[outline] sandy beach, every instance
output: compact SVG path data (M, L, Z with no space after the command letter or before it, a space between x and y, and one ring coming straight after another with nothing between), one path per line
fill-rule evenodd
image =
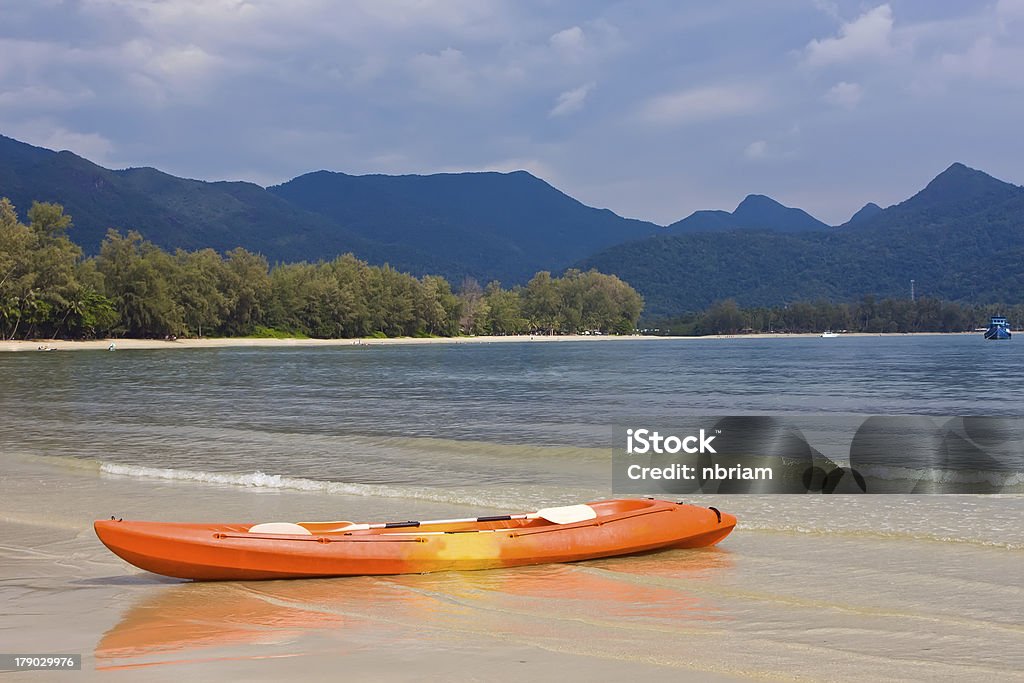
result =
M204 679L280 680L299 675L308 680L337 680L340 670L346 679L403 681L419 670L416 680L493 680L495 670L539 680L558 670L575 671L578 678L641 674L653 680L738 680L726 673L663 666L640 655L624 657L621 650L597 653L592 645L569 635L579 629L570 613L546 623L536 621L529 603L546 598L545 578L554 570L332 580L193 584L141 572L120 561L99 544L91 529L91 518L110 512L131 516L181 517L181 500L188 499L192 517L330 516L340 509L370 513L367 499L268 491L256 494L239 487L200 487L155 481L137 481L63 463L49 463L30 459L6 459L0 483L5 494L0 505L0 592L7 606L2 619L6 652L59 652L83 655L83 671L69 674L89 681L119 675L126 680L177 681L183 676ZM390 514L466 514L468 507L402 502L388 506ZM466 612L475 592L510 594L506 605ZM609 604L626 610L625 596L607 595ZM30 680L58 674L21 674ZM589 581L585 573L574 581Z
M873 506L862 501L816 502L802 513L804 529L764 523L774 503L740 496L727 506L749 521L719 548L507 570L407 576L267 582L187 583L142 572L117 559L97 542L90 520L111 513L130 518L239 520L355 516L463 515L480 508L405 500L378 501L364 497L144 479L115 475L66 462L8 457L0 482L5 494L0 505L0 594L5 599L4 645L9 651L81 653L84 669L75 678L176 681L182 678L273 680L299 675L309 680L360 679L445 681L531 680L602 680L623 676L655 681L798 680L947 680L982 677L1010 680L1021 662L1020 592L1004 583L1018 568L1019 550L867 535L852 520L846 533L815 533L838 516L851 520ZM928 599L936 590L947 595L940 604Z
M152 339L126 339L118 338L79 341L59 340L0 340L0 352L41 351L109 350L112 343L115 350L150 350L236 348L296 348L350 346L356 345L370 346L456 344L543 343L578 342L671 341L688 340L799 339L821 337L818 333L766 333L760 334L690 336L622 335L522 335L413 338L409 337L385 338L327 339L291 338L286 339L239 337L162 340ZM899 337L910 336L905 334L844 333L837 337ZM975 333L914 333L913 336L971 335Z

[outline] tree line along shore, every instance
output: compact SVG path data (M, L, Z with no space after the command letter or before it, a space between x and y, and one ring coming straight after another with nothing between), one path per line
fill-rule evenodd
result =
M993 315L1004 315L1016 326L1024 322L1024 305L976 304L945 301L934 298L878 298L866 295L860 301L849 303L819 302L798 302L776 307L741 307L732 299L715 303L705 311L649 322L648 332L674 336L732 335L744 334L781 333L802 334L827 331L873 334L884 333L953 333L973 331L986 326Z
M262 256L239 247L222 255L212 249L166 251L133 232L109 231L96 257L87 257L67 235L73 221L58 204L35 202L27 213L27 223L22 223L9 199L0 199L0 339L87 339L109 337L153 338L227 336L342 338L439 336L536 333L573 334L587 331L632 334L644 304L638 292L615 276L572 269L559 278L540 271L525 286L505 289L496 281L483 286L468 277L455 293L446 279L429 275L418 278L386 266L372 266L348 253L330 261L271 264Z
M455 292L447 279L429 275L418 278L386 266L372 266L348 253L331 261L271 264L262 256L239 247L222 255L212 249L165 251L134 232L109 231L96 257L89 257L67 236L73 222L59 204L35 202L27 213L27 223L21 222L11 201L0 198L0 339L87 339L125 337L148 339L214 337L343 338L444 337L463 335L577 334L582 333L633 334L643 308L643 298L620 278L595 271L568 270L561 278L540 271L525 285L506 290L496 281L483 286L467 277ZM808 333L826 330L867 333L964 332L984 325L992 315L1006 315L1016 325L1024 320L1024 305L1006 306L959 303L932 299L878 299L868 296L856 303L796 302L784 306L744 308L731 299L715 303L708 309L669 319L647 320L644 333L678 336L729 335L760 333Z

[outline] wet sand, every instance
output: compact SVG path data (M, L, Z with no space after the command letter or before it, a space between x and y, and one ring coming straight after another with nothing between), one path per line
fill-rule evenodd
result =
M82 653L85 680L117 674L128 680L277 680L293 677L315 680L601 680L642 677L651 680L1021 680L1024 669L1024 590L1020 585L1021 549L863 532L855 523L866 500L815 500L801 516L804 529L771 523L773 507L801 497L734 496L718 504L741 515L741 527L717 548L518 569L425 575L266 582L187 583L138 571L109 553L92 534L91 520L109 515L168 520L288 520L313 517L370 519L472 514L477 508L413 500L334 495L114 476L66 459L8 456L0 480L0 590L5 651ZM963 497L945 504L984 505L999 499ZM850 528L821 532L823 520L832 525L845 518ZM899 510L898 497L880 497Z
M579 634L588 627L578 614L539 616L537 602L556 597L549 578L576 575L573 569L544 567L510 572L454 573L418 576L260 582L192 583L141 572L112 555L94 536L90 521L109 512L128 517L211 519L297 518L312 514L333 518L340 509L367 513L382 506L367 499L143 481L108 476L87 467L14 458L0 476L0 488L11 493L0 500L0 591L3 601L4 651L81 653L85 680L112 675L157 681L204 680L338 680L445 680L548 679L555 672L568 672L570 679L641 675L652 680L737 680L731 675L650 660L644 654L597 650ZM391 516L468 514L469 508L408 501L388 501L387 511ZM507 604L472 606L476 593L507 595ZM594 590L585 572L558 590ZM596 600L631 610L622 600L637 591L627 588L627 595L606 594Z

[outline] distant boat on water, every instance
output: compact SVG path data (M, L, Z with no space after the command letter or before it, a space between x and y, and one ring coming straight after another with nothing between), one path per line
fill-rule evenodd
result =
M1009 324L1006 317L1000 316L992 316L990 322L989 327L984 333L985 340L1007 340L1011 339L1011 333Z
M834 338L839 336L837 333L830 330L827 330L821 334L821 338Z

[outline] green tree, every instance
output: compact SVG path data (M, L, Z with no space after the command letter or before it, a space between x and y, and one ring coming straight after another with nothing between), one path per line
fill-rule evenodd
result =
M745 327L745 318L734 299L728 299L712 305L705 313L698 324L699 334L735 334Z
M72 223L71 217L65 214L63 207L58 204L34 202L28 213L29 223L30 228L41 237L54 239L65 236Z
M554 334L558 329L561 310L561 301L557 284L548 271L541 271L534 276L521 293L523 313L532 328L544 331L548 334Z
M202 337L205 333L209 334L221 328L228 312L228 301L225 291L227 287L227 269L221 256L211 248L193 252L177 251L174 258L173 279L169 284L171 289L170 294L181 310L183 323L188 334Z
M35 202L29 211L29 226L20 223L13 205L5 199L0 202L0 323L6 338L60 335L68 318L72 314L75 300L80 288L75 274L82 255L81 249L66 236L71 220L59 205Z
M425 276L420 281L417 289L416 304L416 313L422 325L422 331L429 335L439 335L450 336L458 333L458 327L462 305L459 298L452 294L450 285L447 280L438 276Z
M461 303L461 314L459 320L459 331L468 334L486 334L487 303L484 298L484 291L475 278L465 277L460 286L458 296Z
M220 332L229 335L245 335L252 334L256 326L264 323L272 297L272 286L268 263L265 257L239 247L228 252L222 275L221 285L225 308Z
M0 330L6 340L16 337L23 313L24 299L32 289L34 278L31 262L31 252L33 244L33 236L29 228L19 222L15 208L7 198L0 199Z
M144 240L138 232L130 231L126 237L111 229L107 234L97 258L97 269L103 276L106 296L113 300L121 316L120 327L128 336L147 337L161 337L185 332L182 309L173 298L171 282L176 275L171 257L150 242Z
M503 290L498 282L494 281L487 285L484 297L487 308L486 319L486 326L491 334L505 335L522 333L528 331L529 325L522 312L521 297L519 292Z

